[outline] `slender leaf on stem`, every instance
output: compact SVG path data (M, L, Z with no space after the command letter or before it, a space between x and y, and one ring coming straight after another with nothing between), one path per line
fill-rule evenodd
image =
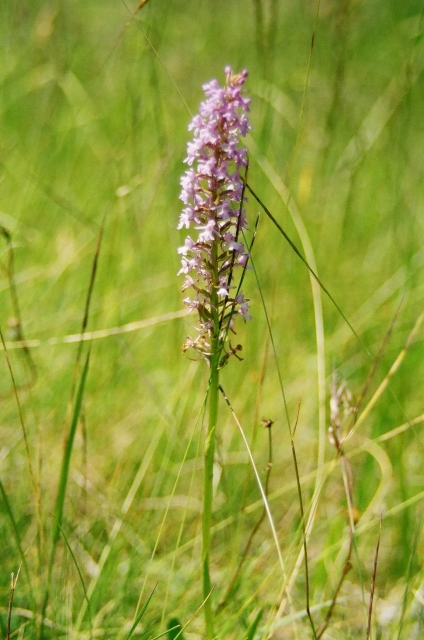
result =
M278 537L272 515L270 509L267 497L254 461L253 456L248 443L243 429L222 386L220 386L220 390L231 412L242 437L245 446L254 472L261 496L268 518L276 548L280 566L282 571L284 582L286 582L286 573L284 561L282 556Z
M255 199L289 244L295 253L302 261L321 288L328 297L352 332L368 357L372 360L372 356L347 318L329 291L322 282L316 273L303 256L295 244L274 217L266 206L249 185L247 183L247 188Z
M266 517L267 512L264 505L264 507L261 514L250 534L240 560L237 568L228 585L224 596L219 605L219 610L226 606L227 602L233 591L237 582L249 552L254 539L262 524ZM268 462L266 470L265 484L264 488L266 497L268 500L269 482L273 465L272 446L272 430L273 420L264 420L262 425L266 428L268 435L268 441L269 451Z

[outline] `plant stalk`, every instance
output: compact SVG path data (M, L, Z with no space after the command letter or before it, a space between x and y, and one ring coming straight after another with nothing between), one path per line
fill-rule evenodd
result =
M205 445L204 482L202 536L202 558L204 610L207 640L213 640L214 636L212 601L211 597L212 585L210 575L210 556L211 526L213 495L213 477L216 431L218 416L219 394L219 371L220 349L218 302L217 288L213 286L211 303L213 318L213 332L211 348L209 390L209 410L207 435ZM215 245L212 251L212 263L214 267L214 282L218 283L218 276L216 264L217 249Z

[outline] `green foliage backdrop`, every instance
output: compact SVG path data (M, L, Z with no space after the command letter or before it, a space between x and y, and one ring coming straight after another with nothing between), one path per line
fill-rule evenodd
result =
M422 514L424 453L422 430L424 367L423 333L420 326L402 351L423 308L424 157L423 2L390 0L300 0L150 0L139 5L118 0L31 1L3 0L0 4L0 253L0 321L22 409L21 422L6 357L0 357L0 533L1 537L0 610L5 638L10 577L25 557L15 591L12 627L18 637L37 637L46 586L50 539L65 438L69 428L75 386L82 372L74 366L81 343L64 339L80 332L100 228L104 227L86 331L106 331L93 339L85 392L71 459L60 541L56 550L46 615L50 637L126 637L139 607L158 586L133 637L155 637L175 615L185 624L201 605L200 550L202 447L202 411L207 381L206 367L180 354L192 318L183 318L177 248L185 237L176 228L181 204L178 199L190 118L202 97L201 84L216 76L222 83L225 65L249 71L247 90L252 100L249 183L309 261L358 333L362 346L324 293L312 288L308 271L262 211L253 256L260 289L251 270L245 280L254 318L233 338L243 344L243 362L231 361L221 374L224 388L245 431L262 478L268 461L268 441L260 419L275 419L269 497L289 580L295 575L288 606L281 608L284 581L267 520L261 525L227 606L216 613L220 638L244 638L260 608L264 613L254 637L312 637L305 613L305 571L293 572L303 540L289 437L276 366L277 358L293 423L301 400L295 443L306 513L311 514L313 496L319 495L309 540L311 604L319 627L343 570L349 537L346 499L337 452L326 438L332 373L336 370L358 400L375 362L359 413L366 412L344 447L351 456L354 505L358 531L351 563L326 638L365 637L370 586L380 513L383 517L372 626L373 638L419 637L423 630ZM237 426L223 403L220 420L212 561L215 605L224 596L263 505ZM202 638L203 620L197 614L184 632L187 638ZM384 391L369 403L399 356L405 356ZM260 206L249 196L248 216L253 229ZM276 352L272 351L261 295L269 315ZM110 329L153 319L126 333ZM28 340L29 350L17 347L22 335ZM91 600L88 608L81 579Z

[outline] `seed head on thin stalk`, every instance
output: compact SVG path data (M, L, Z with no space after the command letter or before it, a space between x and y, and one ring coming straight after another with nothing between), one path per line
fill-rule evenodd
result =
M249 255L239 237L241 233L247 226L243 204L245 179L241 175L247 171L247 149L240 144L240 137L244 137L250 128L247 116L250 100L242 95L242 88L247 76L247 70L235 75L230 67L226 67L226 85L222 88L215 79L202 86L206 97L188 127L194 134L193 141L189 142L185 162L189 166L181 180L182 189L180 198L185 205L180 216L178 228L192 228L197 232L197 237L187 236L183 246L178 249L182 257L182 266L179 274L185 274L182 291L191 290L191 295L185 298L184 303L190 311L197 311L199 318L196 336L187 338L182 351L192 348L208 361L212 357L214 348L222 352L228 329L233 330L234 320L238 314L245 321L251 318L248 301L233 283L234 270L238 267L245 270ZM223 356L221 366L241 348L230 346Z
M330 442L338 450L344 442L345 442L352 436L352 431L347 435L343 436L342 431L343 426L346 424L348 417L355 413L355 407L351 390L349 389L347 381L343 380L338 384L336 372L334 371L331 389L330 404L330 418L331 422L328 433Z

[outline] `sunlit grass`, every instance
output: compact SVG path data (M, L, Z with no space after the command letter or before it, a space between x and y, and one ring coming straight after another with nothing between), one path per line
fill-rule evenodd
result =
M61 525L52 572L44 633L51 638L127 637L136 621L131 637L151 638L165 632L171 619L187 624L183 638L203 638L200 548L206 370L180 353L191 319L181 317L178 245L179 183L188 135L187 125L201 98L201 83L222 75L225 64L250 70L247 85L252 100L249 183L312 266L351 323L372 359L270 220L262 210L253 251L255 273L248 272L243 288L252 302L253 321L238 332L244 361L223 367L221 381L250 446L263 483L269 458L267 433L260 420L272 419L273 462L268 499L286 571L285 583L268 520L262 522L230 597L215 617L216 633L222 639L312 638L306 612L302 525L289 436L276 363L279 367L292 425L301 399L295 442L307 529L311 610L317 630L325 617L346 560L349 540L349 517L340 459L327 437L333 368L358 398L382 346L354 431L342 447L351 465L356 526L351 563L324 638L365 638L370 588L380 515L383 519L372 620L371 638L419 638L423 630L422 514L423 486L423 358L422 325L407 341L423 309L423 93L422 4L321 2L311 51L317 3L150 1L132 18L137 2L18 2L6 0L0 4L0 162L0 224L10 232L12 246L0 237L0 320L28 439L29 459L6 358L0 358L0 443L1 627L6 638L10 576L22 566L15 589L11 623L16 638L37 638L46 587L52 528ZM222 398L217 448L211 564L214 608L224 596L264 507L245 444ZM60 481L65 436L69 431L75 399L75 364L80 346L82 364L91 348L90 362L71 457L61 523L53 519ZM98 234L104 218L104 231L90 305L86 341L79 342ZM16 312L38 376L34 379L28 354L17 344ZM252 230L260 207L249 195L248 214ZM261 296L265 300L275 351L270 338ZM136 620L154 590L143 616ZM19 306L13 301L13 279Z

